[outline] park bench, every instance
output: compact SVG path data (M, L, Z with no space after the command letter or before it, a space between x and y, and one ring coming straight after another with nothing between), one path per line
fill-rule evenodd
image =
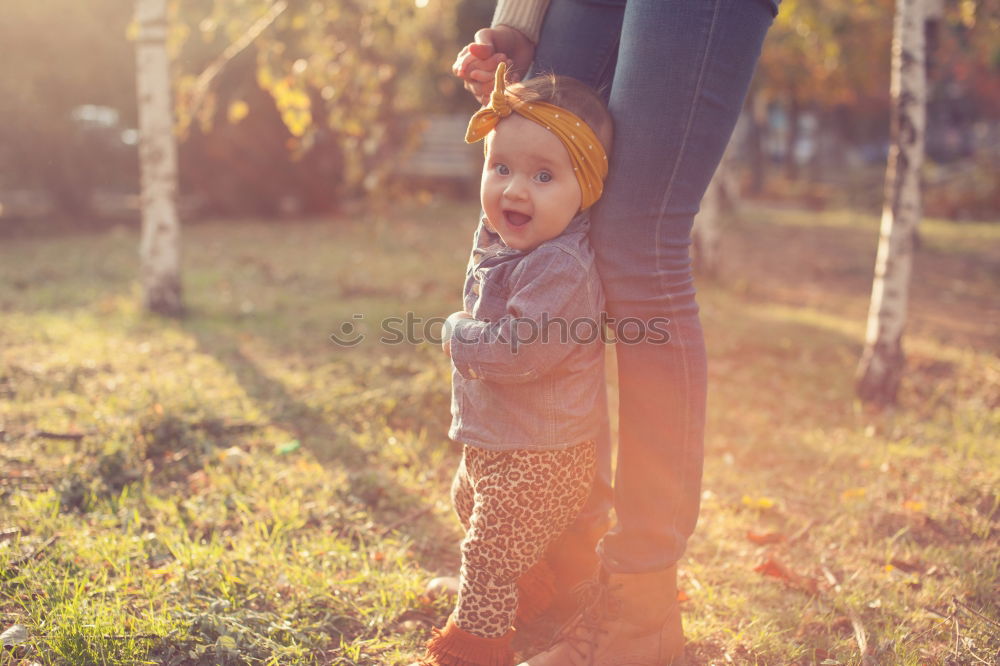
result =
M464 140L469 118L463 114L439 115L427 116L424 121L425 125L416 148L402 162L396 173L401 178L436 181L450 181L465 185L479 182L482 165L482 143L467 144Z

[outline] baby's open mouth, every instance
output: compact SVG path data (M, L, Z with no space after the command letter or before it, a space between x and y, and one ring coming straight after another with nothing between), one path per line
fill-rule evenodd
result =
M530 215L525 214L514 211L506 210L503 213L505 219L508 224L515 227L527 224L532 218Z

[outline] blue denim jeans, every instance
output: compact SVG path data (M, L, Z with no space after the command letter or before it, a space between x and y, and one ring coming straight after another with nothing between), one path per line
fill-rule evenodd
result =
M634 323L620 332L631 342L618 341L619 443L613 495L611 490L610 431L600 443L598 478L581 521L607 515L613 503L618 522L597 547L606 569L619 573L639 573L665 568L680 559L697 522L701 490L707 374L706 354L688 251L694 215L736 124L766 32L778 10L776 2L761 0L552 0L542 27L533 70L576 77L605 94L616 126L605 193L593 210L591 237L610 315L616 320L670 318L668 344L634 342L639 328Z

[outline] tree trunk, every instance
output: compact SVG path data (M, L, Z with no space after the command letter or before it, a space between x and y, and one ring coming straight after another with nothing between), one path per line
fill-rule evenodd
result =
M797 92L794 88L790 91L787 109L787 126L785 160L785 165L786 177L791 181L797 180L799 174L796 149L799 136L800 106Z
M732 137L702 200L693 228L693 235L696 267L701 274L711 278L719 277L722 261L722 251L723 221L725 214L733 211L739 203L739 177L733 157L734 146L742 140L743 131L736 131Z
M748 187L748 191L751 196L759 195L763 190L767 161L765 157L764 144L766 131L768 127L767 108L767 101L763 95L752 89L750 97L746 106L750 120L748 130L748 146L750 169L750 179Z
M919 175L924 149L926 84L924 31L924 0L897 0L892 51L891 95L892 99L891 132L892 141L886 175L884 204L868 322L865 348L858 368L856 392L864 402L886 405L895 403L904 363L901 341L906 318L915 233L921 214L921 197Z
M718 276L721 233L722 187L717 175L711 180L703 198L693 228L693 236L695 260L696 267L699 273L707 277L714 278Z
M138 109L140 137L139 152L140 159L142 228L140 245L141 277L144 307L150 311L177 317L182 311L180 272L180 229L176 205L177 183L177 152L173 129L173 118L170 94L169 62L166 47L167 30L166 0L136 0L136 19L139 27L136 50Z

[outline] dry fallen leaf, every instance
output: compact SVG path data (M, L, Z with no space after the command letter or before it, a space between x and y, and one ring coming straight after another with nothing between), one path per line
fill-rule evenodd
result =
M860 499L865 497L867 493L867 487L855 487L844 490L841 494L841 500L844 502L848 502Z
M21 528L17 527L11 527L9 528L0 528L0 542L4 542L15 538L16 537L21 535Z
M773 544L782 542L786 540L786 537L782 534L777 532L759 533L751 531L746 532L746 538L750 541L756 544L761 545Z
M849 616L841 615L832 620L829 626L834 631L841 634L853 634L853 626Z
M760 497L754 498L748 495L744 495L741 502L748 507L763 510L769 509L775 506L776 502L774 499L766 497Z
M780 579L811 594L818 594L818 581L813 578L795 573L785 565L772 556L766 559L753 570L767 576Z
M240 467L248 461L249 455L238 446L233 446L219 453L222 463L228 468L235 469Z
M758 572L764 575L784 579L789 577L790 571L782 564L773 558L769 557L753 569Z
M7 628L0 636L0 645L5 647L17 645L26 642L29 636L28 631L23 625L15 624Z
M908 561L897 558L890 559L890 565L898 569L908 573L924 573L924 568L922 564Z

